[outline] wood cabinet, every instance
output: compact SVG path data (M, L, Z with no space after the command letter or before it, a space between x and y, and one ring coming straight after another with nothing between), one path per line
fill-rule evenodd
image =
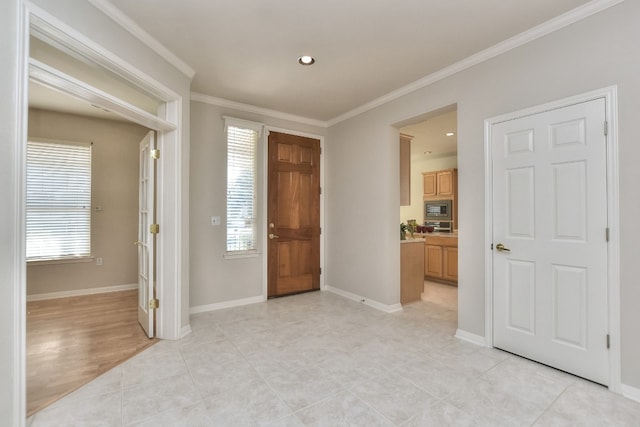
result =
M457 168L427 172L423 172L423 201L436 200L451 200L452 206L451 228L455 231L458 227L458 211L457 176Z
M437 235L433 236L425 235L424 262L424 276L429 279L451 283L457 283L458 277L458 240L456 236L446 237Z
M424 275L429 277L438 278L442 278L443 274L443 255L442 246L425 244L425 255L424 259L425 265Z
M401 133L400 136L400 206L406 206L411 205L411 143L413 136Z
M423 196L424 200L440 198L452 197L456 195L457 189L457 169L448 169L439 171L425 172L423 174Z
M423 174L423 196L424 200L437 196L437 172L428 172Z
M424 291L424 278L423 274L424 270L424 243L420 240L412 241L408 240L401 243L401 303L405 304L413 301L420 300L422 292Z
M443 274L442 278L445 280L453 281L457 283L458 279L458 247L451 247L443 246Z

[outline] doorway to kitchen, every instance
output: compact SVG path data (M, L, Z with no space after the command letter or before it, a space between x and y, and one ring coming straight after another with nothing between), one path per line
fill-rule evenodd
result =
M438 309L457 311L458 249L457 130L457 106L454 104L403 122L398 127L400 134L400 190L401 198L400 213L401 224L408 243L411 239L423 241L422 285L421 292L415 293L413 298L402 298L404 303L419 300Z

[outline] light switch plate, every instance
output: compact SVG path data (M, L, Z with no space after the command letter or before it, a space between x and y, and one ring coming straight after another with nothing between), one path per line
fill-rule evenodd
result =
M220 225L221 221L221 220L220 216L212 216L211 219L211 224L212 226L216 226Z

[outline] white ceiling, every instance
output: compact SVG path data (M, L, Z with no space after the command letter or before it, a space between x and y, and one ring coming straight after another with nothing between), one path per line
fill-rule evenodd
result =
M425 158L429 159L453 156L457 156L457 109L454 108L450 111L444 112L419 123L410 125L400 128L401 133L409 135L413 137L411 144L411 152L412 160L416 161L420 158ZM451 136L447 136L448 131L455 134Z
M335 118L373 100L589 2L585 0L396 0L392 1L352 0L110 0L112 4L196 71L192 86L194 92L323 121ZM296 58L303 54L313 55L317 61L312 67L299 66Z

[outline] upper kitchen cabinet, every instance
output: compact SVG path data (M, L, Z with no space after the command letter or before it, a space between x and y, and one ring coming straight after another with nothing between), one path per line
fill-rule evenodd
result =
M438 171L426 172L423 173L423 200L443 198L454 198L457 191L457 169L447 169Z
M400 132L400 206L407 206L411 205L411 142L414 137Z

